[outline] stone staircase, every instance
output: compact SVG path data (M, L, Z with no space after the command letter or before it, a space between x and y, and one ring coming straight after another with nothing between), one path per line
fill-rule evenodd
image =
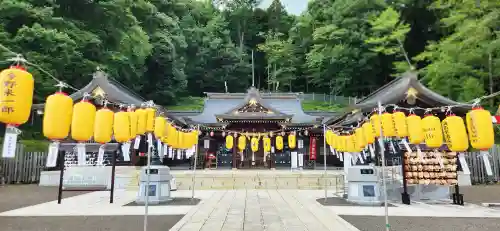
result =
M325 182L327 188L339 191L343 189L344 182L342 174L338 171L328 171L326 175L321 171L304 171L292 172L288 170L198 170L195 176L195 189L202 190L218 190L241 189L302 189L307 190L320 189L324 189ZM192 189L192 185L193 175L192 171L171 171L175 178L178 190L188 190ZM127 190L138 190L139 176L139 170L131 172L128 178Z

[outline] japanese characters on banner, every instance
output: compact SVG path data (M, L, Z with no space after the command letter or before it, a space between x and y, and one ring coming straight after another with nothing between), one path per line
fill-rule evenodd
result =
M317 142L316 137L310 137L310 141L309 152L310 153L309 158L311 160L316 160L317 156L316 148Z

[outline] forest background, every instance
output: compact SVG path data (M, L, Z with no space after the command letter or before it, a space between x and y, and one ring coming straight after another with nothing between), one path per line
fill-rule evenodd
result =
M252 83L252 51L254 54L254 68L255 84L260 90L289 92L309 92L361 97L368 94L410 68L418 70L420 79L433 90L454 100L465 101L499 90L500 46L500 0L311 0L302 15L289 15L279 0L273 0L268 9L259 8L260 0L2 0L0 7L0 44L24 55L29 61L38 65L60 79L77 88L83 87L91 80L93 72L99 67L121 83L147 99L161 105L182 104L185 97L202 97L204 92L224 92L226 82L229 92L244 92ZM54 80L37 69L30 69L36 78L35 101L41 102L56 89ZM10 59L11 53L2 52L0 60Z

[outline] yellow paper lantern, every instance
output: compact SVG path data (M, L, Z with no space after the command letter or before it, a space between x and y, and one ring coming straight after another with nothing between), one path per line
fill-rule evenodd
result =
M156 110L153 108L147 108L145 109L146 115L146 132L153 132L154 130L155 122L155 118Z
M347 148L347 136L343 135L341 135L340 137L339 135L338 150L342 152L343 152L347 151L346 146Z
M473 148L485 151L492 147L494 144L494 131L492 122L491 113L483 108L474 108L466 114L466 119L467 127L469 134L469 139Z
M379 115L377 114L373 114L370 118L370 122L372 127L374 136L376 137L380 137L381 135L381 120Z
M386 112L384 113L383 113L381 117L383 132L383 136L386 137L392 137L396 136L396 133L394 125L393 118L392 114Z
M178 148L181 149L186 149L186 133L182 131L178 131L177 136L178 142L177 140L178 146Z
M347 152L356 152L357 148L356 150L355 137L353 135L349 135L344 139L346 139L346 143L345 150Z
M137 109L135 112L137 116L137 135L144 135L146 131L147 121L147 113L145 109Z
M31 109L33 98L34 84L34 80L32 75L21 67L15 66L16 67L11 67L0 72L0 78L1 82L0 87L0 121L6 124L15 125L15 126L23 124L27 122L31 113Z
M96 107L91 103L87 101L83 100L73 105L73 110L71 126L71 135L72 139L81 142L89 141L92 137L94 132L94 125L96 113Z
M155 137L159 138L159 137L163 136L165 128L166 120L164 117L159 116L155 118L154 125L155 123L154 129L154 133Z
M283 138L282 136L276 136L275 143L276 141L276 149L279 150L283 150L284 145Z
M129 110L128 114L130 119L130 139L131 139L135 138L138 134L137 130L138 120L137 113L135 111Z
M251 140L251 149L253 152L257 152L259 147L259 139L256 137L252 137Z
M268 137L264 137L263 140L263 148L266 153L269 153L271 150L271 139Z
M131 133L130 124L130 113L125 111L121 111L114 114L113 131L115 140L120 143L126 142L130 140L131 136L130 131Z
M334 132L333 134L333 130L330 136L330 145L332 148L336 148L337 136Z
M392 114L395 131L397 137L402 138L407 137L408 135L408 130L406 120L406 115L402 112L399 111Z
M435 116L431 115L426 115L422 121L422 126L424 134L424 139L427 147L432 148L438 148L442 146L443 142L443 135L442 131L441 122L439 118Z
M365 148L366 144L365 138L363 133L363 129L361 128L357 128L355 131L355 142L357 150L359 150L358 152L362 151Z
M331 130L327 130L325 134L325 139L327 144L331 146L332 145L331 141L333 140L331 140L333 133Z
M110 110L107 108L101 108L103 109L99 109L96 113L95 119L94 134L94 141L102 144L110 142L112 138L113 134L113 130L114 112Z
M228 135L227 137L226 135L226 140L225 145L227 149L232 149L234 145L234 137L230 135Z
M241 151L245 149L246 147L246 137L244 135L240 135L238 138L238 149Z
M43 132L44 136L51 140L60 140L65 139L68 135L70 130L72 117L73 105L73 99L66 94L62 92L58 92L47 97L45 105L43 120Z
M452 115L446 117L442 122L442 127L446 143L450 151L459 152L463 152L467 150L469 146L465 124L463 119L458 116Z
M422 121L421 117L418 116L414 114L410 114L406 119L406 121L408 132L408 140L410 144L420 144L425 141L424 129L423 131Z
M172 126L172 128L170 132L169 133L167 138L170 143L169 144L172 148L176 148L176 149L180 148L179 137L179 132L176 128Z
M371 123L367 122L362 125L363 133L365 137L365 140L367 144L373 144L375 140L375 135L373 127Z
M296 147L296 135L294 133L290 133L292 134L289 134L288 139L288 145L290 149L295 149Z

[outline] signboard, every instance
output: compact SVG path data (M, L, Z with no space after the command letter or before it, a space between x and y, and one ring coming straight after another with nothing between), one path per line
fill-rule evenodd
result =
M310 139L309 154L310 154L309 157L310 160L316 160L317 156L316 149L316 137L310 137Z

